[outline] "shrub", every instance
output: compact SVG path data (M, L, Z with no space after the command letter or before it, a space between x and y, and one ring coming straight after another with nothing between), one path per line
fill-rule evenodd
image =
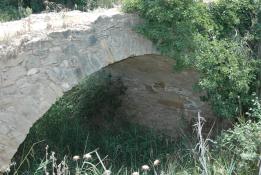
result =
M12 20L16 20L20 18L18 17L20 17L16 7L10 6L6 6L0 5L0 22L10 21Z
M260 4L258 0L220 0L213 4L212 5L210 11L213 15L213 19L218 26L219 31L221 37L225 37L233 35L235 35L238 30L239 34L239 35L244 36L247 32L251 32L253 25L256 21L258 12L261 10L260 8L261 8Z
M208 41L201 38L198 44L201 48L197 50L197 55L195 65L199 71L201 76L199 83L199 87L203 89L207 94L204 99L210 101L212 105L214 112L220 116L227 118L232 118L232 117L241 115L250 104L251 96L250 86L254 78L254 70L253 66L254 64L250 58L249 53L247 48L238 43L224 40L218 40Z
M254 99L252 100L252 104L253 103L251 108L250 108L248 113L247 113L252 119L256 119L260 121L261 121L261 103L258 98L257 96L256 98L254 93Z
M32 9L31 9L28 7L25 8L21 6L20 7L16 1L8 1L4 0L4 1L0 3L0 22L10 21L13 20L17 20L21 18L29 16L32 13Z
M258 167L257 163L260 157L261 153L261 106L260 102L256 97L253 101L253 106L249 112L249 116L253 119L245 122L243 121L235 125L234 128L227 131L223 133L223 134L220 138L220 143L221 147L225 153L232 157L234 157L237 163L236 166L237 171L241 173L245 172L248 174L254 174L258 172ZM255 118L258 120L254 122Z
M237 165L236 163L237 171L240 172L246 172L250 174L254 174L255 172L257 173L258 168L257 164L259 157L261 153L260 151L261 149L261 122L256 122L246 121L248 122L243 122L234 126L233 130L230 130L224 133L221 139L221 145L223 148L225 153L228 154L235 159L236 159Z
M212 20L207 12L207 6L202 3L197 3L192 0L171 0L167 1L155 0L125 0L123 3L123 9L129 12L136 12L145 19L145 23L139 26L136 30L141 33L150 39L157 45L159 50L165 55L169 56L173 58L177 61L177 67L183 67L187 65L191 65L192 61L194 57L194 52L197 48L197 46L193 39L195 34L198 32L202 32L202 35L207 35L214 30L214 26Z
M76 4L77 6L77 10L85 11L92 10L99 7L112 7L113 3L116 3L120 1L121 0L49 0L49 2L53 2L57 4L60 4L69 9L74 9L75 7ZM32 9L34 13L38 13L44 10L45 10L44 1L45 0L24 0L23 2L23 6L25 7L29 6L28 7L32 8Z

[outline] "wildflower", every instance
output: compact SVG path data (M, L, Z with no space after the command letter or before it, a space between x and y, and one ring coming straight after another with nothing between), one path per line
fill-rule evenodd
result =
M133 172L132 175L139 175L139 172Z
M92 158L91 154L88 153L86 154L82 157L86 160L88 160Z
M73 155L73 160L76 161L80 159L80 156L76 155L74 157Z
M160 164L160 160L156 159L153 164L154 166L158 166Z
M111 175L111 171L109 170L105 170L103 174L104 175Z
M149 171L150 169L148 165L143 165L142 168L143 171Z

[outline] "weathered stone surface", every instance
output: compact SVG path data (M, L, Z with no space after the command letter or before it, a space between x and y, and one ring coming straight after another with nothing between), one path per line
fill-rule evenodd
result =
M122 13L117 9L112 9L108 10L100 10L88 13L84 13L76 11L56 14L52 13L48 14L31 15L30 17L18 21L5 23L0 24L0 169L4 171L18 147L25 137L33 123L43 115L57 99L66 91L70 89L86 76L110 64L127 58L131 56L157 53L151 42L145 39L140 35L131 30L132 28L141 21L137 16Z

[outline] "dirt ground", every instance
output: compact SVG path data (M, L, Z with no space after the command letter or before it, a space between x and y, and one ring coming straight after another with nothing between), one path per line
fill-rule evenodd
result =
M143 56L133 57L109 66L105 70L111 73L113 77L121 77L127 89L126 94L123 98L123 103L120 110L119 115L122 113L126 114L129 120L154 129L170 136L176 137L181 135L182 132L192 131L192 126L197 116L198 112L208 121L209 129L215 120L215 118L209 105L201 101L199 97L202 95L193 90L193 86L197 83L199 76L196 71L189 69L178 72L174 70L175 61L169 58L157 55L145 55Z

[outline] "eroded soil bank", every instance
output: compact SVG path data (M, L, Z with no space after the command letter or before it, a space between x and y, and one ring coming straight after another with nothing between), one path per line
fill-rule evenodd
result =
M157 130L161 131L165 134L176 137L176 136L180 136L181 132L190 130L196 116L199 111L209 122L210 125L215 120L209 105L201 101L200 98L201 94L197 93L193 88L200 77L197 72L190 69L179 71L175 71L173 67L175 63L175 61L169 58L157 55L144 55L122 61L109 66L104 69L112 74L112 76L120 76L124 84L127 88L126 94L123 98L123 103L120 110L119 116L121 112L128 115L127 116L130 120Z

